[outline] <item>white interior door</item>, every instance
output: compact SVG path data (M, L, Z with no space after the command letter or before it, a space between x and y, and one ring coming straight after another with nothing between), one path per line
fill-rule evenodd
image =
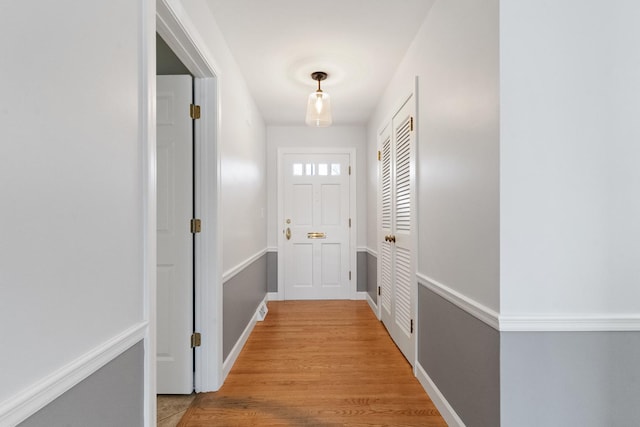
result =
M157 77L157 393L162 394L190 394L193 390L193 351L190 345L190 339L193 329L193 239L190 229L190 222L193 211L193 127L189 109L192 101L192 77L187 75Z
M415 354L414 316L416 287L415 278L415 255L414 242L415 222L413 213L415 204L415 141L413 127L414 102L412 96L392 118L390 129L386 130L380 135L381 157L382 164L381 173L381 205L379 243L380 253L381 317L390 334L409 362L413 365Z
M309 154L284 154L282 161L284 220L283 231L284 283L284 299L347 299L350 294L350 184L350 155L346 153L330 154Z

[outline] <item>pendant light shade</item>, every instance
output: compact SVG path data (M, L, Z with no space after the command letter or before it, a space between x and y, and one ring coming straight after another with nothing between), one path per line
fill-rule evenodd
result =
M320 82L328 77L325 72L315 72L310 75L313 79L318 81L318 89L309 95L307 106L306 121L307 125L315 127L325 127L330 126L332 122L330 98L329 94L325 93L321 90Z

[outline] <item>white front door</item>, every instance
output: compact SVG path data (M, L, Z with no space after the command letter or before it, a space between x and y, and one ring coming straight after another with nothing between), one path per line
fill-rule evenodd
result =
M192 99L192 76L178 76L157 76L157 394L190 394L193 390L193 351L190 346L190 337L193 330L193 238L189 228L193 210L193 127L189 109Z
M282 252L284 259L284 297L289 300L300 299L347 299L350 295L350 224L350 153L290 153L283 155L281 164L283 180L283 197Z

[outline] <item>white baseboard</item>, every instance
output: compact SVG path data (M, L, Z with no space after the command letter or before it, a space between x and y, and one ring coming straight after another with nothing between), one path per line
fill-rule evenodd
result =
M267 295L267 301L279 301L284 300L278 292L268 292Z
M255 326L258 320L261 316L260 311L261 306L266 303L267 297L262 301L258 306L250 321L229 354L223 363L223 371L221 384L223 384L229 373Z
M378 309L376 302L373 301L368 293L367 294L366 299L370 307L379 320Z
M366 300L367 296L367 292L359 291L357 291L355 295L352 299L353 300Z
M416 362L415 367L416 376L419 381L449 426L450 427L465 427L463 422L445 398L420 364L419 362Z
M34 384L5 401L0 403L0 426L13 426L20 423L94 373L99 369L119 356L134 345L144 339L148 326L148 321L138 323L98 346Z

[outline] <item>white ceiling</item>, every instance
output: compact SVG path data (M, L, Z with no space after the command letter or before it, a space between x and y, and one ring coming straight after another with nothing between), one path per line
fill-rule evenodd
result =
M322 84L323 90L331 95L334 125L361 124L366 123L378 100L426 16L434 0L325 0L320 2L307 0L206 0L238 64L264 118L268 125L303 125L307 97L318 85L309 75L314 71L325 71L330 75Z

